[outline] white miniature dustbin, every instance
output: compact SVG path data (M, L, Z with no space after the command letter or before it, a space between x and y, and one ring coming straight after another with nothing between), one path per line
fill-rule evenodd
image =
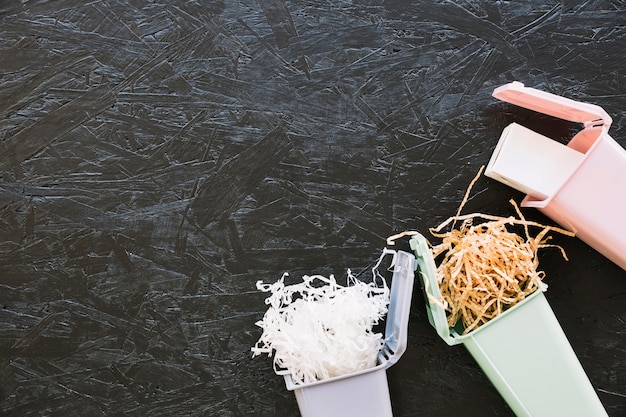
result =
M622 268L626 269L626 180L626 150L607 134L613 119L599 106L576 101L528 87L517 81L494 89L493 96L501 100L532 110L573 122L582 123L584 128L565 145L530 130L514 123L505 128L485 171L486 175L527 194L521 205L525 207L535 207L565 228L574 232L582 240Z
M397 362L406 349L408 329L408 323L416 263L414 255L402 251L394 252L393 272L385 331L385 343L379 354L377 366L372 368L307 384L295 384L290 375L284 375L287 389L294 391L302 417L393 417L386 369Z
M429 320L440 336L449 345L464 344L495 387L518 417L606 417L607 414L542 292L538 290L496 318L462 336L462 329L449 328L447 322L441 294L435 273L436 268L430 249L423 235L417 234L410 239L410 244L416 255L419 278L423 286Z

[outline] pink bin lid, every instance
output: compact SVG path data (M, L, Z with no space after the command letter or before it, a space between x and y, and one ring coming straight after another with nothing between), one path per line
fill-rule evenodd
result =
M594 124L603 124L608 129L613 120L602 107L588 103L580 102L536 89L525 87L523 83L515 81L497 88L493 91L493 96L503 101L551 116L574 122L584 123L585 125Z

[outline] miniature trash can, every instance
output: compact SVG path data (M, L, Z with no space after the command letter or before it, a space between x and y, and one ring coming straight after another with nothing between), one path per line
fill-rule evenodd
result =
M532 110L573 122L582 123L584 128L565 145L515 124L508 126L503 133L485 171L486 175L528 194L521 204L524 207L535 207L565 228L574 232L582 240L622 268L626 269L626 183L626 150L607 134L613 119L599 106L576 101L524 86L519 81L501 86L493 91L493 97Z
M377 365L372 368L307 384L295 384L290 375L284 375L287 389L294 391L302 417L344 417L348 416L371 417L393 417L387 378L386 369L397 362L406 349L408 330L408 323L416 263L415 257L411 254L403 251L394 252L393 272L385 331L385 343L378 356Z
M607 414L542 292L538 290L499 316L464 336L448 326L435 271L435 265L430 248L422 235L416 234L410 239L410 244L416 255L419 276L425 293L427 311L429 320L440 336L449 345L464 344L517 417L601 417Z

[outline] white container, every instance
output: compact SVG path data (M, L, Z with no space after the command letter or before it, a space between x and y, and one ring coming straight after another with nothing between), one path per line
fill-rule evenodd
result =
M583 103L527 87L517 81L497 88L493 93L494 97L516 105L562 119L583 124L584 128L571 139L566 146L529 130L516 129L513 133L510 126L505 129L484 174L528 194L521 204L524 207L535 207L565 228L571 230L582 240L622 268L626 269L626 152L607 132L613 120L601 107L587 103Z
M605 417L607 414L542 292L537 291L499 316L464 336L448 326L445 311L441 302L441 294L435 273L435 265L430 248L422 235L415 234L409 242L417 257L418 273L424 289L429 320L440 336L449 345L464 344L495 387L518 417Z
M498 143L491 159L486 169L486 175L495 179L536 198L546 198L556 193L559 189L575 171L582 161L584 154L529 129L516 123L512 123L505 128Z
M394 252L393 272L385 331L385 344L378 357L378 365L372 368L307 384L295 384L290 375L284 375L287 389L294 391L302 417L393 417L386 372L387 368L397 362L406 349L408 329L408 322L416 264L415 257L407 252L398 251Z

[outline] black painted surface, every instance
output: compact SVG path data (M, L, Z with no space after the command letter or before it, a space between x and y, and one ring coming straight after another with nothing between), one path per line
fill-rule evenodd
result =
M503 128L513 120L564 140L576 127L498 102L489 95L495 87L514 80L564 96L601 105L613 117L612 136L626 146L624 61L626 6L623 1L438 2L372 1L336 2L268 0L168 2L102 0L97 2L65 1L3 2L0 6L0 237L0 416L299 416L295 400L265 358L251 360L249 349L261 333L253 324L264 312L263 295L254 290L256 280L277 280L284 271L342 275L346 268L365 270L377 257L387 235L407 229L426 231L454 213L470 180L488 159ZM576 239L554 236L572 258L565 263L556 251L545 251L540 258L550 286L547 297L611 417L626 416L626 273ZM414 292L408 351L388 373L395 416L511 416L511 412L462 346L446 347L427 323L421 294ZM515 214L507 201L522 195L485 177L479 181L467 210L496 214ZM550 221L531 210L524 211L529 218Z

